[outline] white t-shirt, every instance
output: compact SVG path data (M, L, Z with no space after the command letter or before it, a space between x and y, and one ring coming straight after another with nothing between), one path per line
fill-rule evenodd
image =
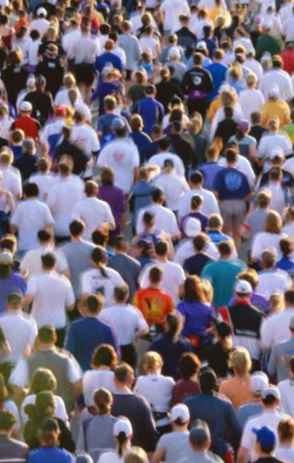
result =
M133 183L134 177L134 170L140 165L138 149L133 141L126 138L122 138L113 141L104 146L98 157L97 164L100 167L110 167L114 173L114 181L116 186L122 189L125 193L129 193Z
M32 30L36 30L40 33L41 37L46 33L50 25L49 21L47 19L43 18L37 18L31 21L30 28Z
M45 174L39 173L32 175L29 179L29 181L37 184L39 191L39 199L43 201L46 201L49 193L50 192L52 187L58 177L55 176L50 173Z
M179 156L175 154L168 152L164 152L154 155L148 160L147 165L154 165L159 166L161 170L166 159L171 159L174 163L175 168L176 172L179 176L181 176L185 177L185 168L183 162Z
M281 239L286 237L285 233L278 234L266 232L260 232L254 237L251 252L251 257L256 260L260 259L264 250L271 250L275 252L280 256L280 251L279 244Z
M101 311L99 315L99 319L103 322L110 326L115 336L118 345L121 346L132 344L134 340L137 333L143 331L148 332L148 325L145 320L141 312L135 307L129 304L118 304L109 307Z
M249 122L251 119L251 114L254 112L259 112L261 108L265 101L264 97L261 91L257 89L248 89L241 91L239 96L240 102L244 116Z
M73 104L72 103L69 98L69 89L65 88L61 88L57 93L55 97L54 104L57 106L70 106ZM83 101L80 92L78 88L75 88L75 92L76 91L78 96L77 97L76 104L80 105Z
M279 69L280 70L274 69L265 73L261 80L260 85L260 89L263 93L266 99L268 99L270 93L273 88L277 86L279 89L279 95L282 100L288 101L293 98L293 87L291 79L289 75L286 71Z
M264 426L268 426L272 428L278 439L277 433L277 429L279 422L286 416L275 409L275 411L266 411L250 419L246 422L241 441L241 447L243 447L250 451L251 461L256 461L255 445L256 441L256 436L253 431L253 429L259 429Z
M101 455L98 460L97 463L123 463L124 461L124 457L119 457L119 456L116 452L112 451L108 451L110 452L106 452Z
M103 276L99 269L91 269L84 272L81 277L81 294L89 294L101 292L104 296L105 300L104 305L105 307L114 304L113 296L115 287L125 285L125 282L119 273L115 270L109 267L105 267L105 271L108 277Z
M294 383L293 379L286 379L278 383L278 387L280 391L281 395L281 407L283 412L290 415L290 416L294 417Z
M279 293L284 294L292 285L292 281L288 274L285 271L277 269L277 270L264 271L259 273L259 281L258 285L256 289L257 294L264 296L268 300L270 299L271 295L275 293Z
M294 459L294 447L283 447L281 446L277 448L275 452L275 457L280 460L284 463L293 463Z
M140 209L137 220L137 224L136 228L137 234L141 234L144 232L143 219L144 213L147 211L154 214L155 224L155 229L160 232L164 232L168 234L172 237L178 235L180 233L176 219L175 214L169 209L159 204L153 204L146 208Z
M294 223L290 223L286 224L283 228L282 231L284 233L292 239L294 238Z
M11 348L11 352L9 356L9 360L15 363L25 354L29 352L33 347L35 339L37 335L37 326L35 320L31 317L23 313L21 310L15 311L10 310L5 312L5 313L0 319L0 326L4 333L5 337Z
M268 159L272 151L272 150L277 148L281 149L285 156L292 153L292 144L287 134L285 133L271 133L269 132L262 136L258 148L258 156L263 159ZM265 166L265 170L268 170L268 161Z
M63 328L66 324L66 309L74 304L75 299L72 287L70 281L64 276L57 274L54 270L29 279L28 283L27 294L33 296L32 315L36 320L38 327L51 324L56 328Z
M36 249L28 251L24 256L21 261L20 266L21 273L26 274L30 277L38 275L43 273L42 266L41 256L47 253L53 253L56 258L56 271L59 273L64 273L68 271L68 265L66 260L63 254L57 250L50 246L48 247L40 247Z
M78 219L82 220L85 224L84 239L91 240L91 236L94 230L101 227L103 224L107 224L114 228L115 228L115 222L110 206L106 202L94 197L86 197L88 198L81 199L74 207L72 215L73 219Z
M287 308L281 312L268 317L264 320L261 326L261 344L264 349L270 349L275 345L289 339L290 335L289 327L291 318L294 317L294 308Z
M71 130L70 141L80 147L88 157L90 159L93 152L99 151L100 145L96 131L88 124L75 124Z
M143 288L147 288L150 284L149 274L150 270L154 267L159 267L163 273L161 285L161 289L165 290L173 299L175 302L178 298L179 287L184 283L185 279L185 274L183 268L178 264L174 262L168 261L166 262L157 262L147 265L142 271L139 277L140 287Z
M94 370L89 370L84 373L82 381L83 393L85 400L86 406L92 406L94 403L94 399L93 399L95 391L100 388L105 388L112 392L115 390L114 381L114 375L113 371L106 369L100 369Z
M3 174L3 187L4 189L9 191L13 195L14 199L18 200L22 195L22 184L21 177L18 170L11 167L3 168L5 167L0 167L0 170Z
M193 240L191 239L187 239L182 242L177 246L175 255L174 260L176 262L182 266L184 264L185 260L195 254L195 251L193 245ZM205 250L206 253L211 259L216 260L219 258L219 252L215 244L210 241L209 241Z
M284 209L286 205L285 196L283 188L280 182L276 182L270 181L269 182L262 190L267 192L271 194L270 208L273 209L279 213L284 210Z
M189 186L186 181L184 177L178 175L174 172L169 174L163 173L154 179L153 184L157 187L161 189L164 193L167 205L168 208L174 211L178 211L179 203L180 198L184 195L184 193L190 190Z
M220 212L218 203L216 198L214 194L210 191L203 188L194 188L184 194L179 201L179 210L178 208L179 217L182 218L191 212L191 200L193 196L198 195L202 197L203 203L201 209L202 213L208 216L215 213L219 214Z
M55 222L55 231L57 236L69 236L69 225L72 220L72 213L76 203L84 197L84 184L78 176L74 175L71 175L67 177L58 176L51 189L50 189L47 201L53 215Z
M54 416L67 423L69 419L63 399L59 396L54 394L55 412ZM27 396L26 396L21 405L20 409L21 417L24 424L28 421L28 417L25 411L25 409L26 405L31 404L35 404L36 396L35 394L31 394Z
M164 0L161 5L160 9L164 16L163 26L164 24L164 30L173 33L180 29L181 26L179 20L180 15L190 16L190 9L188 4L186 0L185 1L179 0Z
M54 225L54 220L50 211L47 205L36 198L28 199L21 202L17 205L16 209L11 218L11 224L17 227L19 238L19 249L23 251L38 248L38 239L37 235L39 231L45 228L49 225Z

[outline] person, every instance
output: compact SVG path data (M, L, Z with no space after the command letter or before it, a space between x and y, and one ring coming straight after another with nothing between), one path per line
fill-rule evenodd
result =
M111 462L118 463L122 463L124 458L128 452L131 446L131 440L133 435L133 431L131 423L127 418L120 418L114 425L113 429L113 433L116 443L116 447L115 451L110 452L106 452L99 457L98 462L101 463L106 463Z
M294 359L293 355L288 357L288 377L278 383L278 387L281 393L281 406L283 411L291 416L293 416L293 406L294 408L293 400L290 389L293 380L294 366Z
M221 258L216 262L212 262L207 264L202 271L201 278L208 279L212 284L214 292L213 303L216 308L225 305L227 305L232 296L234 289L236 279L238 274L246 268L245 264L241 261L232 259L233 247L230 241L220 242L218 248Z
M200 369L201 363L199 359L196 354L191 352L189 353L183 353L178 363L178 369L180 378L176 383L173 389L172 402L173 404L177 404L181 403L188 397L192 395L196 394L200 392L198 381L198 374Z
M250 371L252 366L249 352L243 347L237 346L231 355L230 362L230 366L234 375L230 378L224 379L221 383L219 388L219 392L228 398L232 404L236 409L245 403L251 400L252 396L250 384Z
M290 463L294 456L294 423L293 418L288 418L283 420L279 423L278 427L278 431L279 443L277 449L276 447L275 456L286 463Z
M195 253L191 256L184 260L183 267L186 273L192 275L200 276L202 271L206 265L212 261L212 260L207 253L207 249L209 241L208 236L204 233L199 233L193 240L193 247Z
M240 428L235 411L231 403L217 396L217 378L213 370L207 368L200 372L199 378L201 393L192 396L184 401L189 409L192 423L196 419L200 419L207 422L211 433L212 442L211 449L223 459L227 453L231 444L234 449L237 449L241 435Z
M52 462L57 461L61 463L74 463L74 458L72 454L66 450L58 447L59 443L60 433L60 429L58 423L55 419L49 418L43 423L41 427L40 438L41 446L37 449L30 452L27 462L30 463L41 463Z
M291 287L292 282L290 277L288 273L278 268L277 267L277 255L274 249L272 250L267 250L263 251L261 257L260 262L261 270L258 275L259 281L257 288L258 293L265 297L268 300L273 293L284 293L287 289ZM269 287L269 282L272 284Z
M137 359L136 349L134 345L136 340L148 333L149 327L142 314L137 308L127 303L129 296L129 291L127 285L123 286L118 286L114 288L114 305L108 307L100 312L99 317L101 321L110 326L113 331L121 356L122 361L130 364L134 368L136 367Z
M290 336L289 340L286 340L273 346L271 351L269 360L267 370L271 378L276 378L278 382L288 379L289 369L289 364L288 360L294 355L294 317L290 318L289 328Z
M46 368L52 371L57 380L58 387L56 391L63 399L66 405L68 411L72 410L74 403L74 396L79 394L81 374L80 369L75 360L65 351L60 351L55 347L57 340L57 336L56 331L53 326L44 326L38 330L38 336L37 340L38 350L25 359L20 359L12 373L9 379L10 384L12 385L17 395L22 395L21 391L27 387L34 372L39 368Z
M115 449L116 443L113 434L114 426L118 420L110 414L111 412L113 400L111 392L104 388L98 388L94 394L95 412L97 414L88 417L80 423L78 442L77 447L79 451L87 451L95 462L102 454L110 449ZM97 428L101 431L97 435Z
M116 348L117 346L112 329L106 324L102 322L101 313L103 306L103 296L91 294L80 302L80 312L82 317L72 322L66 335L65 344L66 349L73 354L84 372L90 368L91 359L94 352L100 344L107 344ZM82 344L78 341L83 338L84 340Z
M152 463L159 463L164 460L167 463L175 463L182 459L187 449L188 445L189 432L188 429L190 418L189 410L185 404L178 404L171 408L170 416L172 431L169 433L163 435L159 440L152 458Z
M106 250L101 246L95 246L91 254L91 258L95 267L94 269L86 270L81 277L81 293L85 296L89 294L96 294L101 293L104 297L105 308L113 304L114 288L117 286L123 286L125 283L119 273L113 269L107 266L108 260Z
M161 374L163 364L161 356L156 352L148 351L143 356L141 363L141 369L144 374L138 377L134 389L135 393L145 398L148 402L151 408L156 425L157 430L160 434L164 434L169 428L168 410L172 395L172 390L175 383L174 382L173 378Z
M245 403L239 407L237 414L240 425L242 430L243 430L247 421L251 418L256 415L260 415L263 409L262 402L262 395L263 391L269 387L269 380L266 374L262 371L258 371L251 375L250 380L250 388L252 395L252 400Z
M66 311L72 310L75 300L73 291L69 280L64 276L60 275L55 271L56 261L55 255L51 253L47 253L41 256L43 274L31 277L28 283L27 291L24 302L25 307L32 304L32 315L36 321L38 328L50 324L56 328L59 346L63 346L65 334L66 320Z
M16 423L16 419L14 415L9 411L1 410L0 413L0 457L3 462L8 463L12 460L16 463L22 463L26 461L28 454L28 446L24 442L14 439L12 436Z
M141 446L149 452L154 451L157 435L154 422L149 404L145 399L133 393L131 389L133 387L134 379L134 370L127 364L122 363L114 369L114 377L115 391L113 395L114 400L113 405L112 412L114 416L126 416L130 421L134 431L133 440L133 444Z
M17 272L13 270L14 259L12 253L6 250L0 252L0 313L4 312L6 308L8 295L15 291L20 293L25 294L27 289L27 284L24 278Z
M182 331L183 324L182 317L177 313L167 315L164 327L164 332L156 337L151 344L150 350L159 353L163 360L163 374L175 378L178 374L178 364L181 358L184 353L194 351L191 342L180 334Z
M134 112L138 113L142 117L144 125L144 130L149 136L151 133L153 128L155 124L161 123L164 115L164 106L160 101L156 99L156 86L148 84L145 88L145 97L137 101L134 106Z
M223 461L215 454L210 451L211 443L211 434L208 426L206 422L201 420L196 420L196 424L191 428L189 435L189 439L190 449L187 450L188 457L183 459L183 462L187 463L190 459L190 458L207 463L220 463Z
M24 185L23 191L25 200L17 206L11 218L11 226L14 233L18 232L19 238L19 248L22 253L38 247L38 242L37 235L40 230L48 228L49 232L51 230L55 223L51 213L47 205L38 199L39 191L37 185L33 183L28 183Z
M256 451L257 457L256 462L259 463L265 462L274 463L282 463L282 460L278 459L274 457L274 453L277 443L277 438L272 428L268 426L264 426L258 429L254 428L254 433L256 436Z
M258 429L264 426L271 426L273 430L273 434L276 439L277 435L277 428L279 423L284 416L279 410L279 407L281 396L278 388L274 386L270 386L263 391L262 396L263 411L258 415L254 416L247 421L243 430L242 437L237 459L238 463L248 462L250 458L256 461L258 449L254 446L257 440L257 436L254 431L254 429Z

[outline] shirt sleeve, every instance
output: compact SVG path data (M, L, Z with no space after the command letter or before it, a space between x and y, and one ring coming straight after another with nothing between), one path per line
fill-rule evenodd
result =
M75 300L75 298L72 286L70 282L68 281L67 280L68 286L67 286L66 303L66 307L72 306L74 304Z
M68 378L69 382L73 384L78 382L82 377L81 369L80 368L76 360L72 357L69 359L68 366Z
M28 386L29 378L27 362L23 359L21 359L17 364L12 373L10 377L9 382L11 385L16 386L20 388L24 388Z

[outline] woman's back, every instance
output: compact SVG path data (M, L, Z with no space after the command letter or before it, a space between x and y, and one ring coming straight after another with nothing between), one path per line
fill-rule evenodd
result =
M110 415L97 415L91 418L90 418L82 423L82 429L80 433L78 447L84 450L90 454L94 461L97 461L101 454L112 449L115 449L115 441L113 435L113 428L117 418Z

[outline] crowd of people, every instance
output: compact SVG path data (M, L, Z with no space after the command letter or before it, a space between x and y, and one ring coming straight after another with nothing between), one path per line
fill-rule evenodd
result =
M294 463L294 0L0 0L0 463Z

